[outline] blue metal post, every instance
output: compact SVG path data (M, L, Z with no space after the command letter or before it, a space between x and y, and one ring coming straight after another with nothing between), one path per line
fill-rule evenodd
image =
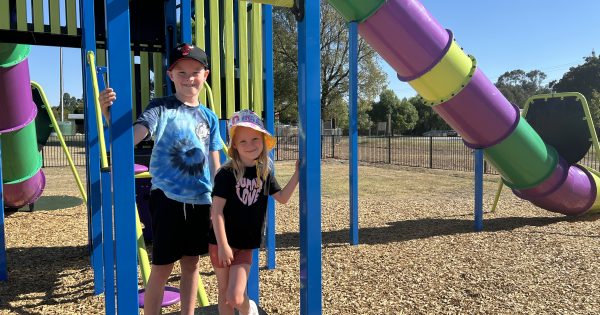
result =
M181 26L181 34L182 42L192 43L192 31L191 18L192 20L191 11L191 5L192 1L182 1L181 4L180 16Z
M4 281L8 280L7 267L6 247L5 240L5 231L4 224L5 226L4 217L4 210L3 187L2 166L0 162L0 165L0 281ZM2 157L1 142L1 133L0 135L0 160L1 162Z
M114 246L115 244L113 236L114 226L113 221L111 183L111 175L108 169L101 172L102 196L102 233L103 237L102 250L104 267L104 288L105 294L104 298L105 302L105 314L115 314L116 310L116 302L115 295L116 291L115 286L115 267Z
M176 45L178 40L177 31L177 27L176 0L165 0L164 4L165 12L165 28L166 26L165 35L166 33L165 41L165 45L166 59L168 62L171 51ZM170 79L166 73L166 66L163 74L165 79L166 85L166 95L170 95L175 92L172 88L172 84Z
M273 37L272 14L272 5L263 5L263 32L264 36L263 49L263 64L265 68L265 92L264 97L265 107L265 122L267 130L274 135L274 98L273 57ZM273 198L269 198L267 211L266 234L265 246L266 248L267 269L274 269L276 265L275 238L275 204ZM274 151L270 152L271 160L274 160Z
M320 71L321 67L320 54L320 0L305 1L304 19L298 23L298 106L300 127L299 136L299 155L301 159L299 188L300 198L300 315L306 315L322 314L322 286L321 263L321 169L320 104Z
M120 94L111 109L111 149L114 214L117 299L117 313L122 314L138 314L137 273L137 245L135 227L135 197L134 172L132 118L132 80L130 48L130 37L129 0L107 0L106 4L107 20L107 46L109 53L108 60L110 67L110 84Z
M252 258L253 260L250 269L247 285L247 293L249 298L253 300L258 304L260 295L259 292L259 250L255 248L252 252Z
M484 157L483 150L479 149L474 151L474 174L475 172L474 179L474 219L474 231L482 231L483 227L483 187Z
M349 182L350 226L350 242L353 246L358 244L358 117L357 119L358 111L358 22L350 22L349 25L349 117L349 132L350 150L349 155L350 159L349 164Z
M86 119L84 120L86 148L85 152L86 156L87 195L88 227L88 245L90 246L91 262L94 274L94 292L96 295L104 292L102 247L101 204L100 161L100 151L98 141L98 134L96 124L96 117L93 88L92 83L91 76L96 74L95 69L90 69L87 59L87 52L91 51L96 54L94 0L82 0L80 3L80 23L82 31L82 47L81 51L82 69L82 74L84 90L84 112Z

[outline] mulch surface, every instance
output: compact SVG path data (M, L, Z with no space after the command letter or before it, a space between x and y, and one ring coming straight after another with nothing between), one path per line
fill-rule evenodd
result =
M496 213L486 211L483 232L473 232L473 175L469 173L364 164L360 165L359 190L359 246L349 245L348 162L329 160L322 163L322 314L600 314L600 221L597 215L574 218L545 211L515 197L508 189L504 189ZM10 212L5 216L5 225L9 281L0 284L0 314L104 314L103 295L95 296L87 242L87 213L68 168L46 168L47 187L34 212ZM260 303L266 314L299 314L300 305L299 236L299 205L297 192L288 205L277 205L277 238L276 269L260 271ZM207 256L201 259L201 275L211 302L216 303L216 280ZM495 193L497 177L485 175L484 206L489 210ZM277 162L278 180L284 184L290 176L293 162ZM216 314L214 306L199 308L196 314ZM178 266L168 285L178 286ZM177 314L178 304L165 309L164 314ZM261 266L265 262L261 253Z

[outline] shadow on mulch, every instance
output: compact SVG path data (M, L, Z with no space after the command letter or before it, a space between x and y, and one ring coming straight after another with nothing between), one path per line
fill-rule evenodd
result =
M379 227L367 227L359 228L359 239L361 244L384 244L392 242L400 242L433 237L469 233L474 232L472 216L464 216L465 220L454 217L440 218L428 218L391 222L387 226ZM583 220L597 220L600 216L596 215L582 218L574 217L509 217L484 219L483 226L483 232L509 231L526 226L543 226L563 222L575 222ZM349 239L349 229L322 232L322 243L326 246L335 246L340 243L347 243ZM300 243L299 238L299 233L284 233L277 235L276 242L277 249L297 249Z
M59 196L41 196L34 204L30 205L20 208L5 208L5 215L10 215L16 212L46 211L57 210L78 206L83 203L83 199L76 197L64 195Z
M0 309L7 310L20 314L34 314L13 304L22 304L29 309L33 306L40 305L50 305L60 303L76 302L94 294L88 288L92 285L93 280L79 275L83 269L89 268L89 258L87 246L48 247L14 248L7 249L8 281L0 283ZM71 276L65 275L70 278L79 279L70 283L61 283L60 278L64 278L66 269L75 275ZM23 300L32 300L24 303ZM67 284L68 289L64 290Z

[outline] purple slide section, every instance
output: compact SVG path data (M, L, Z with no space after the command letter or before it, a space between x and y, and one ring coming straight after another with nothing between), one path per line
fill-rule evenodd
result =
M35 119L37 113L37 109L32 98L28 62L26 59L14 66L6 68L0 67L0 78L2 79L0 83L0 133L5 133L23 128Z
M46 180L43 171L40 169L35 175L25 181L14 184L4 184L4 195L5 205L14 208L20 208L36 201L42 194Z
M445 55L452 40L452 35L441 26L429 13L418 0L388 0L378 11L359 25L359 33L395 70L401 80L409 81L418 78L434 67ZM466 144L475 148L485 148L498 144L513 132L520 118L518 109L510 103L480 70L476 69L470 81L459 93L449 100L432 108L462 136ZM516 195L544 209L569 215L578 215L586 212L594 205L597 189L594 177L581 166L570 166L561 158L552 175L538 186L523 190L514 190Z
M429 13L419 1L411 0L390 0L384 5L372 16L358 26L360 35L389 63L404 81L409 81L422 75L434 66L445 54L451 43L451 37L448 31L441 26Z
M596 184L591 174L581 166L576 165L569 167L567 177L555 190L551 191L544 195L538 195L530 189L521 191L513 190L517 196L530 201L537 206L550 211L561 213L567 215L577 215L585 213L593 204L595 200L596 190ZM556 176L554 173L549 180ZM557 168L556 173L562 171ZM544 181L540 186L545 184Z
M512 133L519 121L519 110L509 102L480 69L476 69L469 83L454 97L444 103L434 106L433 110L437 113L455 130L461 135L468 146L474 148L486 148L495 145Z

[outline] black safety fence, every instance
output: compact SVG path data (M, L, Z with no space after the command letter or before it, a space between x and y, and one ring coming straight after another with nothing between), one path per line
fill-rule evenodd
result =
M422 137L400 136L359 136L358 141L358 160L363 162L448 170L461 171L473 171L474 166L473 149L466 147L460 137ZM349 160L349 136L321 136L321 155L323 159L331 159ZM277 136L277 145L274 149L273 153L275 161L292 160L298 159L299 154L298 135ZM44 167L61 166L68 166L68 161L56 136L51 136L47 143L43 148ZM76 166L85 166L85 135L80 135L64 136L68 148ZM600 165L593 145L587 154L579 163L598 170ZM497 173L489 163L485 162L485 173L492 174Z

